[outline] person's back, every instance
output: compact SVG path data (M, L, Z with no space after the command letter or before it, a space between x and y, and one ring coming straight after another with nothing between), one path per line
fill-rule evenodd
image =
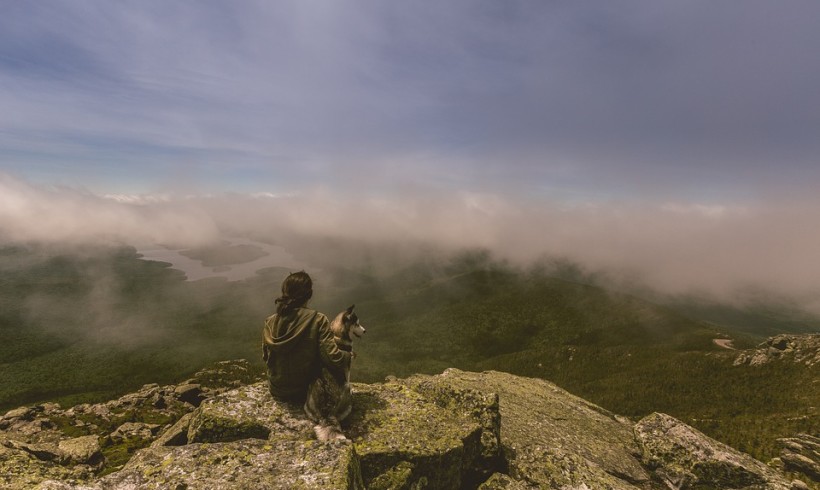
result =
M306 307L308 301L312 296L312 281L304 271L290 274L282 284L282 296L276 300L278 312L266 319L263 331L263 357L267 366L270 392L275 398L299 404L304 401L308 385L318 374L322 363L333 371L341 372L350 360L350 354L337 349L326 315Z

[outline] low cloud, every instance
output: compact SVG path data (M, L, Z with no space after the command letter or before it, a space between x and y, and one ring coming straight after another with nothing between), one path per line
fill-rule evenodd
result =
M139 200L124 201L120 199L101 197L86 191L63 187L39 187L0 173L0 239L7 241L32 241L54 243L127 243L132 244L175 243L179 240L191 245L211 241L218 237L218 231L212 219L200 209L180 200L147 198Z
M521 265L556 256L573 261L591 271L602 271L615 278L629 277L668 294L698 292L727 295L740 288L756 287L795 297L813 297L818 291L820 236L816 224L820 201L815 199L769 201L765 203L723 204L689 202L598 202L572 205L550 200L519 199L488 193L414 192L389 196L356 196L322 188L289 195L139 196L100 196L74 189L40 187L5 176L0 179L0 235L7 241L32 241L84 243L108 242L133 244L166 243L189 247L211 242L222 236L243 236L293 246L327 247L327 257L343 257L323 240L400 249L421 256L428 250L454 251L466 248L486 248L499 258Z

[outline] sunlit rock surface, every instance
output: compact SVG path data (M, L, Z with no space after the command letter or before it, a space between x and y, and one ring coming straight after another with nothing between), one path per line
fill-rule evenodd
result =
M536 488L582 488L584 484L591 488L629 488L646 483L650 478L634 455L638 452L630 424L625 420L546 381L497 372L472 373L451 369L438 376L417 376L409 378L411 382L431 385L447 394L467 389L498 395L503 453L510 476Z
M689 426L668 415L656 413L642 419L635 427L636 437L641 447L644 463L664 482L671 488L695 488L708 487L726 489L754 488L778 490L790 489L790 484L772 468L709 437Z
M789 483L779 471L724 445L667 415L654 414L635 424L571 394L546 381L496 372L473 373L450 369L437 376L418 375L374 384L354 384L354 410L343 427L350 440L323 444L315 440L312 423L304 418L301 407L278 403L270 397L265 382L227 383L235 388L210 388L209 381L199 378L185 381L186 388L150 385L113 403L80 406L65 410L55 406L22 407L8 412L0 421L0 488L91 489L184 488L188 489L249 488L384 489L630 489L803 489L802 482ZM814 448L812 438L788 445L796 456ZM223 377L242 368L229 363L221 367ZM203 395L193 403L179 397L194 392Z
M321 488L330 490L343 489L362 489L359 461L355 456L352 445L334 445L320 444L315 441L268 441L252 439L216 444L202 444L198 443L176 447L149 448L141 450L119 471L101 479L97 484L101 488L125 489L129 488L164 489L173 488L238 489L264 488L275 489Z

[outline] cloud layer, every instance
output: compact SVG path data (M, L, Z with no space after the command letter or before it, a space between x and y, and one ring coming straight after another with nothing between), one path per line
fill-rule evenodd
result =
M66 187L38 187L0 173L0 240L4 242L35 242L79 244L114 243L142 244L182 242L190 246L211 241L219 236L216 226L212 219L202 211L181 201L167 199L149 199L140 204L124 203L115 199L100 197L89 192Z
M549 200L512 200L495 194L416 192L385 198L352 198L325 188L288 196L223 194L210 196L111 198L67 188L44 188L6 177L0 179L0 234L6 242L31 240L58 243L125 243L139 245L165 242L187 247L212 242L222 236L243 236L294 246L334 239L364 246L376 245L424 255L425 246L451 251L479 247L490 249L497 257L525 266L543 258L569 258L590 270L608 272L614 279L631 278L668 293L704 292L727 294L744 287L759 287L796 297L813 296L819 291L820 235L815 226L820 200L807 200L732 207L677 203L642 205L618 202L569 206ZM331 245L325 250L329 257L337 256Z

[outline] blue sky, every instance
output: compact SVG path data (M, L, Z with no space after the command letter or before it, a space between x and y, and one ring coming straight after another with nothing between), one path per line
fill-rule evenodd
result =
M820 56L820 3L813 1L628 1L620 2L450 1L389 2L370 0L342 2L295 0L270 2L67 1L4 2L0 19L0 171L33 183L67 185L102 192L154 192L171 189L211 192L285 192L322 186L373 193L430 188L562 199L671 199L714 202L760 199L772 194L809 194L820 184Z

